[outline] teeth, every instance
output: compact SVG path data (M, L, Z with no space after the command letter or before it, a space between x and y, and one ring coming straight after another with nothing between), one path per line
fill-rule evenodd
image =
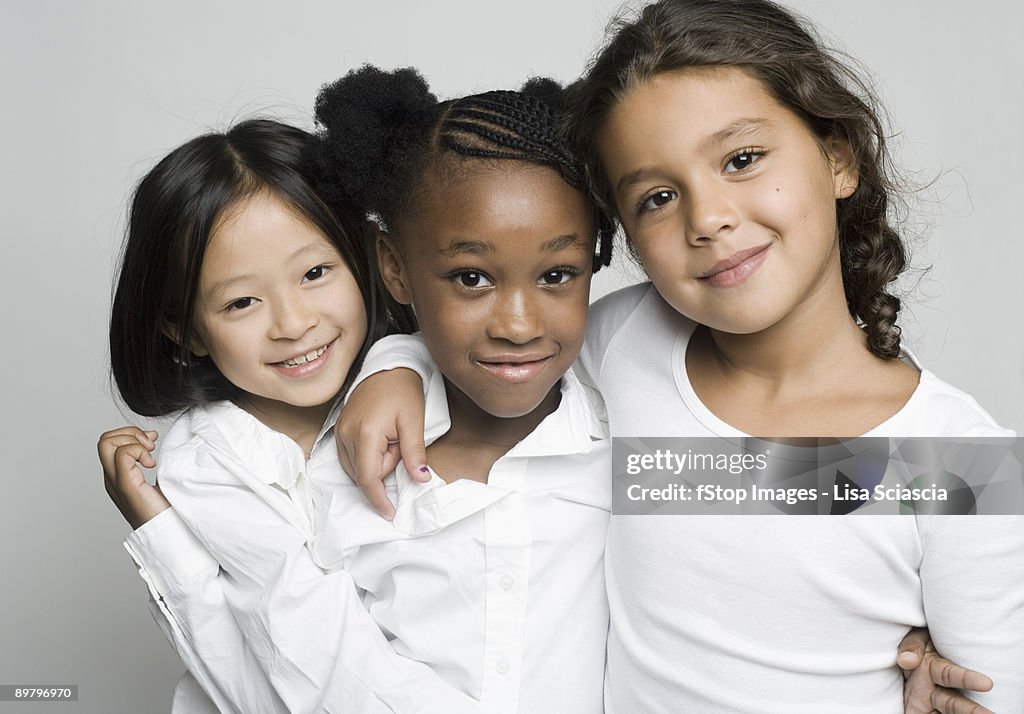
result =
M322 355L327 348L326 344L325 346L289 360L286 360L282 362L285 366L294 367L299 366L315 359Z

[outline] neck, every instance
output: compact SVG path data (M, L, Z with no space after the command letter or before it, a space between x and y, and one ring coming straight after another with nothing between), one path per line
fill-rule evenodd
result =
M249 395L245 395L237 405L252 415L268 427L290 438L298 444L308 459L318 434L331 409L331 402L311 407L301 407Z
M834 278L827 280L811 295L779 322L760 332L749 334L732 334L709 329L705 335L697 337L698 349L716 370L726 377L741 377L765 382L780 390L790 387L805 388L828 383L836 378L837 374L871 356L866 347L866 338L848 311L838 270Z
M556 410L561 400L560 382L555 384L539 405L527 414L514 417L500 417L485 411L446 378L445 383L452 429L446 434L447 438L462 442L468 441L504 454L536 429L543 419Z

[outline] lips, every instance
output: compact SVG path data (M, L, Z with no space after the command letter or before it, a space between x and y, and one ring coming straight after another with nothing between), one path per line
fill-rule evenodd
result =
M303 377L315 372L329 360L331 350L337 338L323 346L304 352L278 362L271 363L271 366L284 375L291 377Z
M476 363L484 370L493 376L506 383L520 383L530 381L542 371L553 358L553 355L544 355L508 356L501 355L499 356L490 356L486 359L477 359Z
M726 259L716 263L708 270L697 277L715 287L730 287L742 283L758 269L766 257L771 243L738 252Z

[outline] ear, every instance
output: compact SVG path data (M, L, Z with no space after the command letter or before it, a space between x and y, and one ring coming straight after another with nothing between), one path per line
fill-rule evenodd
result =
M831 137L826 141L826 146L833 172L834 195L836 199L846 199L853 195L859 184L859 170L849 143L845 138Z
M379 230L376 239L376 250L380 275L385 286L396 302L406 305L413 304L403 257L395 242L395 238Z
M181 343L179 326L172 317L168 316L164 319L162 330L163 334L175 343L180 345ZM193 356L202 357L209 355L209 351L198 334L194 329L189 341L189 348L190 352Z

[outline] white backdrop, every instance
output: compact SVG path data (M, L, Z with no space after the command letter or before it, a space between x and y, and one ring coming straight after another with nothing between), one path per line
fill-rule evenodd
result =
M441 96L515 86L536 73L567 81L579 74L619 4L608 0L520 0L510 2L393 0L385 3L178 0L165 3L4 0L0 9L2 188L0 286L3 308L3 493L0 514L3 583L0 616L0 684L79 684L79 704L0 704L0 711L167 712L173 684L182 668L148 616L145 589L119 543L128 529L104 494L94 448L99 432L126 422L111 399L105 343L112 273L123 232L125 203L135 181L167 151L195 134L253 115L269 115L310 127L311 102L319 85L368 60L386 67L418 65ZM1003 424L1024 432L1024 333L1018 313L1024 305L1024 239L1016 212L1024 202L1024 56L1018 49L1024 11L1018 1L794 0L794 4L874 71L895 122L902 161L921 182L935 181L916 198L917 224L927 229L927 241L914 247L915 265L933 268L917 282L904 322L910 344L933 372L974 395ZM617 260L618 271L598 278L595 296L638 277Z

